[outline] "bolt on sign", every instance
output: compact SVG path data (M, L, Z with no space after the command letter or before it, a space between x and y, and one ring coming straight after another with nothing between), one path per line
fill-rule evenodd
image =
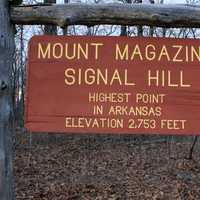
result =
M151 134L200 134L200 41L193 39L177 39L114 37L70 36L36 36L31 39L29 46L26 93L25 124L26 128L31 131L74 133L129 133L134 134L138 133Z

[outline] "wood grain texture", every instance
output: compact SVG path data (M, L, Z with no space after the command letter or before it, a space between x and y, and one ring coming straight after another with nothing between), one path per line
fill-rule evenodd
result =
M181 39L136 37L78 36L36 36L31 39L29 46L29 51L26 90L25 127L32 132L52 132L94 134L98 133L127 134L170 134L189 135L200 134L200 97L199 78L200 70L199 66L200 62L200 58L194 55L193 49L199 50L200 45L200 41L196 39ZM94 48L93 44L102 44L97 53ZM102 107L101 111L96 111L96 105ZM147 123L143 124L142 120L146 120ZM159 101L158 96L163 96ZM81 45L81 51L77 46ZM128 50L124 51L126 45ZM121 125L115 123L120 121ZM119 57L119 47L121 52ZM82 51L86 51L83 55Z
M90 4L92 5L84 4L66 4L64 5L48 5L44 6L40 5L36 5L13 7L11 11L11 19L14 24L48 24L57 25L63 27L70 25L74 25L78 24L91 26L99 24L108 24L131 25L144 25L164 27L200 27L200 7L192 5L164 5L134 4L130 5L122 4Z
M12 127L12 123L11 116L13 105L12 107L11 86L11 73L13 56L14 48L14 40L12 28L10 23L9 10L7 5L8 1L4 0L0 0L0 22L1 26L0 31L0 200L10 200L14 199L12 184Z

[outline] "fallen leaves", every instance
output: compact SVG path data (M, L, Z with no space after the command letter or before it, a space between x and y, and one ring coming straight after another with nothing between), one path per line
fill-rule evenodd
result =
M189 148L190 143L185 141L180 143L173 142L173 160L169 154L169 145L164 142L137 143L137 140L130 137L123 138L123 136L80 136L76 135L66 136L39 134L31 136L25 133L18 132L16 139L16 146L14 167L16 198L18 200L114 200L184 200L195 200L200 199L200 157L198 153L194 153L195 161L184 159L186 153Z

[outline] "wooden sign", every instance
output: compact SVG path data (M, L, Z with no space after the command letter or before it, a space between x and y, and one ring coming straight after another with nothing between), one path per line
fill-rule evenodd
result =
M192 39L172 39L125 37L104 37L82 36L37 36L32 38L29 47L29 53L27 75L26 95L25 124L26 128L31 131L77 133L129 133L134 134L138 133L151 134L200 134L200 41Z

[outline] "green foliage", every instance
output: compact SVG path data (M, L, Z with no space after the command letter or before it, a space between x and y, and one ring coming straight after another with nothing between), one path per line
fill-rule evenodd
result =
M22 1L24 0L9 0L9 4L12 6L16 6L22 4Z

